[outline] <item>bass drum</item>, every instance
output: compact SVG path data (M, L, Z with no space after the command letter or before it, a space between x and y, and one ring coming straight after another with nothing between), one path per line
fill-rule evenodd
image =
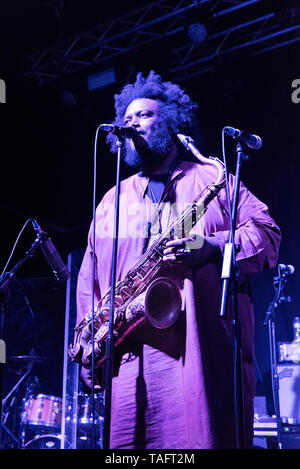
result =
M40 435L36 435L33 439L29 441L25 444L24 449L61 449L61 437L60 435L50 434L44 434Z

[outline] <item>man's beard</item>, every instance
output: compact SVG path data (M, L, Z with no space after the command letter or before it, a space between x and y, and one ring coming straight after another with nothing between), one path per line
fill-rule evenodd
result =
M154 125L148 138L147 143L141 134L134 143L135 148L130 147L129 140L126 140L124 159L125 163L130 167L134 169L157 169L172 149L172 140L167 126L164 122L160 122Z

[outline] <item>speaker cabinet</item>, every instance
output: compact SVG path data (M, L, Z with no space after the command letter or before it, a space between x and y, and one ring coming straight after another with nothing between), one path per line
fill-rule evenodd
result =
M287 423L300 424L300 364L277 364L277 369L279 381L279 393L280 415L283 420L287 419Z

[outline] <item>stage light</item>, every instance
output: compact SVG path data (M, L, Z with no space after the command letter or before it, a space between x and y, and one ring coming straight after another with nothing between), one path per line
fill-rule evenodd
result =
M199 43L203 42L206 39L207 35L207 31L206 26L200 23L193 23L188 27L187 34L190 40L194 43Z

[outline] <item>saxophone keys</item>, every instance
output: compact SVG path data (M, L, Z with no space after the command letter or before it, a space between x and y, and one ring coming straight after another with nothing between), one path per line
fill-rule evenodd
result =
M121 295L116 295L115 298L115 307L117 308L123 305L124 301Z
M97 315L97 319L99 319L101 323L109 320L110 312L110 303L107 303L102 306L101 307L99 311L98 309ZM116 294L114 302L115 304L115 308L118 308L122 306L124 302L122 296Z
M80 362L83 351L83 350L82 346L78 343L76 344L71 344L68 349L68 353L71 360L76 362Z
M94 347L91 341L88 343L83 352L81 361L83 366L88 367L91 363L93 354L96 359L98 359L103 353L104 342L102 342L95 340L94 343Z
M101 307L98 314L99 314L99 319L102 321L107 321L109 319L110 311L110 304L106 303L108 304L106 304L102 306Z
M83 352L81 361L84 367L85 366L89 366L92 360L93 349L92 344L93 343L89 342L86 347L85 347ZM94 351L95 353L95 348Z

